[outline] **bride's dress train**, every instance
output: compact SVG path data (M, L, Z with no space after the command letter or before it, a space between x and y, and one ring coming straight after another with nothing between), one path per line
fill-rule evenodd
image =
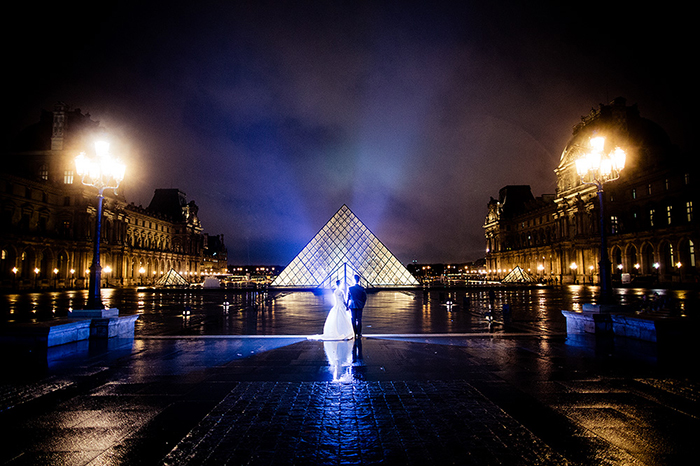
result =
M333 307L330 311L325 322L322 335L316 335L309 337L309 339L324 340L348 340L354 338L354 332L349 312L345 309L345 296L342 290L338 288L334 292L335 303Z

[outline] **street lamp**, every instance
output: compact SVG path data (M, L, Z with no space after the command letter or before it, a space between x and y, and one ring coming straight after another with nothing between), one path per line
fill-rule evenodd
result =
M112 271L112 268L108 265L103 268L103 270L106 275L106 286L109 287L109 275Z
M599 210L601 245L600 257L601 295L602 300L606 300L610 297L611 291L610 261L607 251L604 210L603 187L604 183L618 179L626 161L626 152L617 146L610 151L606 151L605 137L599 137L590 138L590 150L575 161L576 169L582 183L596 186L599 203Z
M116 190L123 179L125 174L125 164L109 155L109 142L99 141L95 143L95 157L89 157L83 151L75 158L76 172L84 185L95 187L98 191L97 197L98 201L96 218L95 239L93 261L90 270L89 292L87 305L89 309L104 309L101 299L100 290L101 282L100 248L102 213L105 188Z

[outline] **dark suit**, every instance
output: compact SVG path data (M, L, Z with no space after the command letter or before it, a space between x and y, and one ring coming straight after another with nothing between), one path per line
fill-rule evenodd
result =
M366 302L367 296L364 288L358 284L357 284L350 287L348 291L348 307L351 312L351 318L355 335L357 336L361 336L362 330L362 313Z

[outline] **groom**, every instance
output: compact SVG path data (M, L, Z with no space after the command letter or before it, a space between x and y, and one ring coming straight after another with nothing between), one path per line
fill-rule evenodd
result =
M354 276L356 284L350 287L348 291L348 301L347 306L351 313L351 318L354 331L356 338L360 338L362 330L362 314L367 298L365 290L359 283L361 278L357 275Z

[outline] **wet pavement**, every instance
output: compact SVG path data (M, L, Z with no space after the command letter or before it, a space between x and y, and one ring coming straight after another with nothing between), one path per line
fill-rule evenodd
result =
M472 299L469 312L445 309L446 300L465 304L462 296L429 299L393 294L370 296L364 339L357 342L323 342L306 340L306 336L317 333L326 305L323 297L300 295L277 299L274 304L246 310L229 301L228 318L216 297L211 305L194 306L190 322L172 302L162 307L160 321L156 305L141 315L152 324L137 330L136 339L82 342L42 351L7 350L0 364L0 464L22 465L59 464L71 465L328 464L498 464L551 465L684 464L695 449L694 441L700 426L698 370L693 363L698 351L681 341L677 347L661 347L640 341L566 336L554 312L549 313L537 296L522 298L535 304L531 312L511 295L499 295L493 309L497 325L489 324L490 300ZM515 307L510 322L497 312L505 298ZM571 297L547 295L559 305ZM212 333L229 324L230 334Z

